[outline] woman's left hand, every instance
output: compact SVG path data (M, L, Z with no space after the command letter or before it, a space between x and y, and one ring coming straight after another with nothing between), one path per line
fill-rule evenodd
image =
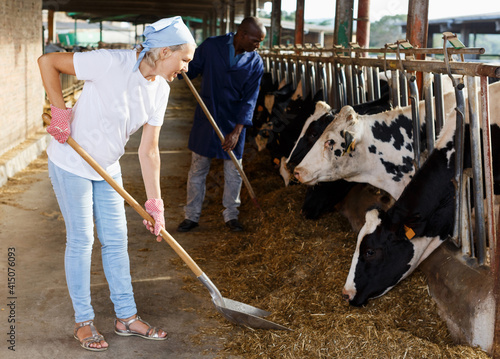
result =
M148 213L152 216L155 222L154 227L150 221L144 220L142 221L148 230L157 236L157 241L160 242L162 241L162 236L160 235L161 229L165 227L164 208L164 204L162 199L148 199L145 204L145 208Z

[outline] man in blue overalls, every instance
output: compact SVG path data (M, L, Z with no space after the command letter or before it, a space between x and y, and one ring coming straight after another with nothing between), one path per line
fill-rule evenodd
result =
M208 38L197 49L193 59L189 65L188 78L194 78L200 74L202 78L200 95L225 138L222 143L200 106L197 106L188 145L192 153L192 160L187 182L187 202L184 208L186 218L176 229L181 232L186 232L198 226L205 194L205 183L212 158L224 159L224 174L223 213L224 221L231 231L242 231L243 227L238 220L242 180L237 168L232 161L227 152L232 151L240 164L243 155L245 138L245 126L252 126L252 118L258 95L260 83L263 72L263 61L255 51L266 36L266 30L260 19L253 17L246 17L239 26L237 32Z

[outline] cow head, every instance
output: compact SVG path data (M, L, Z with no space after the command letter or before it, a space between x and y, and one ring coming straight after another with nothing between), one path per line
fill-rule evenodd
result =
M356 156L356 145L359 144L362 138L362 128L359 126L358 115L351 106L344 106L334 120L330 123L305 157L295 169L294 174L297 179L301 182L312 186L318 182L334 181L340 178L335 174L339 169L343 169L343 174L351 170L357 172L355 167L349 168L349 158Z
M306 155L321 135L327 126L333 119L330 106L325 101L317 101L314 112L307 120L304 124L301 132L286 162L286 169L292 173L294 169Z
M375 209L366 212L366 223L359 232L356 250L353 256L350 270L342 293L344 298L353 306L361 306L366 304L369 299L376 298L383 295L414 271L417 266L442 242L438 237L416 237L411 227L407 226L402 222L396 224L392 222L386 212Z

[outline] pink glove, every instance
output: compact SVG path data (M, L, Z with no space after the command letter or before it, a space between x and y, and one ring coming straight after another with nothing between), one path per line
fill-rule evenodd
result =
M160 234L161 228L165 228L164 209L164 203L162 199L148 199L145 204L145 208L148 213L152 216L155 222L154 228L148 220L142 220L147 229L149 230L157 236L157 241L161 242L162 238Z
M51 106L51 113L52 117L51 124L46 128L47 132L53 136L59 143L65 143L70 135L70 122L72 110L70 107L64 110L57 107Z

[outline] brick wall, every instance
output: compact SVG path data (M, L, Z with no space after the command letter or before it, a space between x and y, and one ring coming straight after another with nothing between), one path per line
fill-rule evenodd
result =
M0 151L0 156L29 138L42 129L41 115L43 108L44 92L37 64L37 59L42 53L42 0L1 0L0 5Z

